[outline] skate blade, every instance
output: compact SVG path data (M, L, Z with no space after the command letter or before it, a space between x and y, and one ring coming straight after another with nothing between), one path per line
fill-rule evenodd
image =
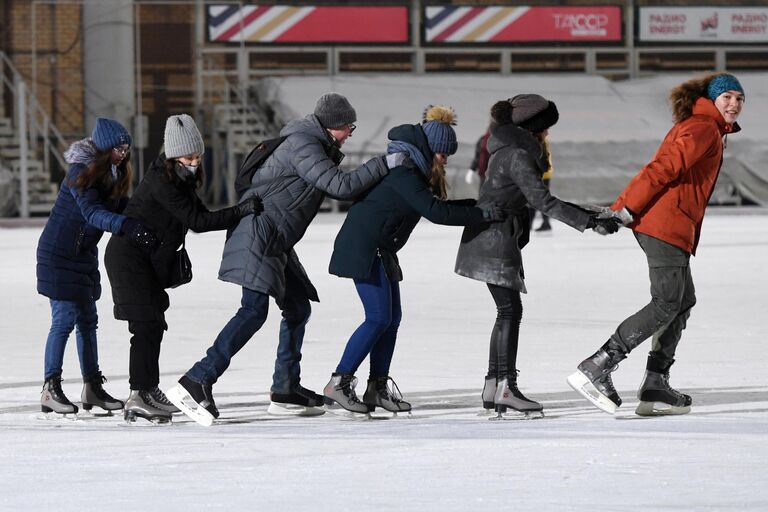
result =
M333 402L331 406L326 403L326 411L332 415L342 417L347 419L362 420L368 420L372 419L370 412L355 412L347 410L337 403Z
M490 417L488 421L520 420L530 420L541 419L545 417L544 412L542 411L521 411L511 410L504 413L496 413L496 416Z
M102 417L110 417L115 415L114 411L122 411L123 407L116 409L105 409L99 406L94 406L90 409L83 409L79 416L88 418L95 417L95 418Z
M50 412L40 412L36 413L33 417L37 420L43 421L58 422L75 422L81 419L78 415L78 413L57 413L52 411Z
M634 412L638 415L650 417L655 416L678 415L686 414L690 412L690 406L674 406L661 402L651 402L641 401Z
M276 416L285 416L290 417L294 416L309 417L319 416L325 414L325 409L318 407L311 407L293 404L271 402L267 410L268 414Z
M126 414L124 417L124 422L120 423L120 425L131 427L164 426L172 425L172 421L171 418L159 417L146 418L146 417L134 414Z
M202 426L209 427L213 424L214 418L212 414L204 408L198 405L181 385L177 385L166 392L166 396L170 402L174 404L182 413Z
M580 371L576 371L567 378L568 384L575 390L601 410L609 414L614 414L617 408L616 404L599 392L589 379Z

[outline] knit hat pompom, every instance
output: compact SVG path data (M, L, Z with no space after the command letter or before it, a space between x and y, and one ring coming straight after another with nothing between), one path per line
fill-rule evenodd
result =
M450 107L439 105L430 105L424 112L423 122L425 123L431 121L438 121L452 125L456 125L456 115L454 110Z
M424 111L424 118L421 126L427 138L430 150L434 153L450 155L456 153L458 146L456 134L452 127L456 122L456 115L452 108L438 105L431 105Z

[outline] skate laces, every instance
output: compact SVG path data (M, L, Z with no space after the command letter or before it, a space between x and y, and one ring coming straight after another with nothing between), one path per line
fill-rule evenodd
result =
M348 398L350 402L357 403L362 403L357 396L355 390L358 381L357 377L351 376L347 377L342 377L340 384L340 387L344 395Z
M379 392L383 394L385 398L386 398L396 403L402 402L403 396L400 391L399 388L395 382L391 377L387 377L386 380L382 379L379 383L378 388Z
M163 405L170 406L174 406L168 399L159 387L155 387L148 391L151 398L155 401Z

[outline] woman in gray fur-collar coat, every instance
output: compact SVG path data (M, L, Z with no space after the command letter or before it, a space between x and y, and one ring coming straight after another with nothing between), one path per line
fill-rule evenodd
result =
M495 204L511 213L505 222L465 227L458 253L455 270L459 275L486 282L497 308L497 318L491 335L489 365L482 396L484 407L501 414L509 407L527 414L542 412L542 405L527 398L517 388L516 360L519 328L522 317L521 293L526 293L521 250L528 242L530 225L527 207L530 205L550 217L561 221L580 231L602 222L589 213L552 196L542 180L542 176L550 167L549 152L545 140L549 128L557 122L559 115L554 103L536 94L521 94L507 100L497 102L491 109L492 125L488 148L491 155L485 181L480 191L478 206Z

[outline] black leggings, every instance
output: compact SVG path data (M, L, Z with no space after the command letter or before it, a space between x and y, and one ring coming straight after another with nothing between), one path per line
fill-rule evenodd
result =
M497 316L491 336L488 372L488 377L495 377L499 379L507 377L516 377L516 359L518 347L519 329L522 317L522 303L519 291L495 285L489 283L487 285L497 307Z

